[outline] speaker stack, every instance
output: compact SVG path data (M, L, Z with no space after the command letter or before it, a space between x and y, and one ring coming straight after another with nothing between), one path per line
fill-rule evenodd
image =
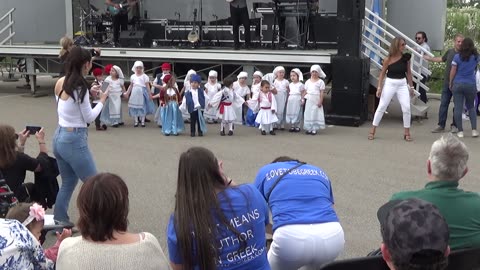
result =
M139 30L130 30L128 31L122 31L120 34L119 38L119 42L122 47L139 48L149 48L151 44L151 40L150 39L147 31Z
M361 57L362 23L365 13L365 0L337 0L337 7L338 37L338 55L332 57L332 89L331 112L325 117L328 124L348 126L360 126L367 119L368 113L368 99L370 68L370 59Z

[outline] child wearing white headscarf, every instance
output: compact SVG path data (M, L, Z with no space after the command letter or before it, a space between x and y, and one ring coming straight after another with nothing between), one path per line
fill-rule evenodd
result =
M124 84L124 76L122 71L120 67L113 65L110 70L109 75L104 81L109 83L108 90L109 88L109 97L106 102L103 109L101 114L100 119L103 123L110 125L113 127L119 127L119 125L123 124L121 107L122 103L121 99L123 95L126 91Z
M145 119L146 115L150 114L154 114L156 110L154 104L152 100L152 93L147 89L151 89L150 80L148 76L144 72L143 62L137 60L132 68L133 74L130 79L130 85L127 92L130 96L128 104L129 108L129 115L134 118L134 127L138 127L140 119L141 127L145 127Z
M302 102L306 103L305 104L304 123L304 129L306 130L306 134L312 135L316 135L318 130L325 128L325 120L323 106L323 97L325 88L325 84L321 78L327 77L319 65L314 65L310 68L311 77L305 84L305 89Z
M291 70L290 75L291 82L289 86L289 92L286 110L286 123L291 125L289 132L300 132L300 124L302 108L302 96L305 89L303 83L302 84L303 79L303 75L301 71L297 68Z
M182 90L180 91L180 95L184 95L184 93L188 92L191 88L191 77L196 74L196 71L192 69L190 69L187 73L184 80L184 84ZM187 122L191 121L190 120L190 115L188 112L182 111L182 118Z
M248 100L250 97L251 91L248 85L247 86L248 73L244 71L243 71L238 74L237 79L238 80L233 83L233 90L241 97L245 100ZM235 108L235 112L237 116L237 120L233 122L240 125L245 124L246 124L245 120L246 112L248 108L246 105Z
M217 80L218 75L217 71L213 70L210 70L209 73L208 78L208 82L204 85L204 89L205 93L209 98L210 100L220 91L221 87ZM207 122L208 123L216 123L217 121L217 114L218 110L217 107L209 107L207 111L206 109L204 115Z
M280 130L284 130L285 110L287 99L289 88L289 81L284 78L285 74L285 70L283 66L278 66L274 69L273 73L275 77L275 80L273 84L273 88L272 93L274 92L277 105L277 109L276 113L278 120L276 124L277 127L280 127Z

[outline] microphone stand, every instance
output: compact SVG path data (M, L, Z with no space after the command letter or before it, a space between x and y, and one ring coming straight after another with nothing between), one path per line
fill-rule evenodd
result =
M217 44L215 45L220 46L220 44L218 34L218 16L215 14L211 15L215 18L215 36Z
M178 16L178 21L173 25L177 26L180 21L180 14L179 12L175 12L174 15L175 16L179 15ZM174 42L176 39L176 35L172 34L174 35L172 35L173 37L171 41L171 45L174 46ZM179 29L174 31L172 28L172 33L175 33L175 31L178 35L179 31ZM181 41L179 38L179 43L181 43Z
M199 33L199 45L201 45L203 41L203 0L200 0L200 16Z

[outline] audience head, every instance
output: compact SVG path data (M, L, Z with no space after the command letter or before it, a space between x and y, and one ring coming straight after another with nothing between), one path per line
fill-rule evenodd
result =
M82 186L77 199L77 205L79 212L79 217L77 225L83 237L92 241L99 242L103 242L109 240L115 240L114 235L115 232L126 232L128 225L129 201L128 194L128 189L125 183L119 176L109 173L100 173L87 180Z
M389 57L396 56L402 54L406 47L406 43L404 39L401 37L395 37L391 42L389 49Z
M379 209L377 213L381 228L382 241L383 241L381 248L383 257L390 268L397 270L440 270L445 269L448 264L448 257L450 250L448 245L449 237L449 231L447 222L441 214L437 207L430 203L419 199L409 199L407 200L396 200L388 202Z
M428 39L426 33L423 31L418 31L415 36L416 42L419 44L423 44L424 42L428 42Z
M37 240L39 240L44 226L44 221L45 211L43 207L36 203L20 203L15 206L11 208L8 212L6 216L7 219L14 219L20 222L34 235Z
M69 37L65 36L60 39L60 46L63 48L61 48L59 56L61 57L67 53L73 48L74 44L73 40Z
M232 88L233 86L234 81L235 81L233 77L228 77L224 79L223 82L224 86L228 88Z
M464 39L464 36L462 34L458 33L454 36L454 47L456 51L460 51L461 45Z
M183 269L193 269L196 264L201 269L215 269L215 260L217 252L216 247L217 222L215 220L219 220L226 226L230 228L228 222L220 208L217 198L217 193L227 188L226 179L223 174L220 163L211 151L202 147L193 147L181 154L178 167L178 175L175 205L174 223L181 254L183 259ZM215 215L218 219L214 219ZM195 255L193 251L196 250Z
M15 132L15 130L12 126L8 125L0 124L0 138L2 138L0 141L0 168L5 168L13 164L17 157L17 144L16 139L17 141L18 136Z
M468 170L467 163L469 158L469 154L466 145L450 132L433 143L431 149L427 165L428 175L433 180L444 180L457 181L464 177Z
M293 161L300 162L299 160L288 156L281 156L276 158L270 163L284 162Z
M71 50L67 58L66 65L66 73L63 86L63 90L71 97L75 100L74 91L76 90L80 90L80 101L83 102L84 98L89 86L87 82L84 77L88 74L92 66L92 62L91 61L92 57L90 52L80 47L75 47L71 49Z
M270 90L270 82L266 80L262 80L260 86L260 90L265 93L269 92Z
M463 61L468 61L471 55L477 56L478 54L478 52L476 48L472 39L468 37L466 38L464 38L460 46L460 48L459 52L460 56Z

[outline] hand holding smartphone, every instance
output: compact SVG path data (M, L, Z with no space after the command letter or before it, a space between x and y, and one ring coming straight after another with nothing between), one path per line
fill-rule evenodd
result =
M104 81L101 86L101 91L104 92L106 91L109 86L109 82L106 82Z
M41 126L37 126L27 125L26 128L27 131L29 131L29 134L34 135L42 129L42 127Z

